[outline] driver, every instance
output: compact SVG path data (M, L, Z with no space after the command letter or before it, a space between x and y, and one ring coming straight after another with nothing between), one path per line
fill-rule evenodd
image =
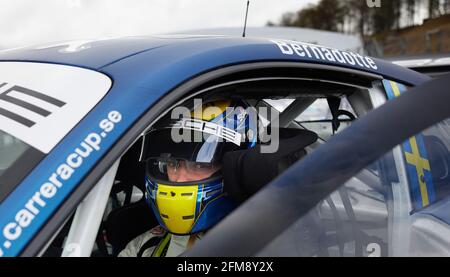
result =
M178 256L201 238L202 234L214 225L234 209L237 205L224 191L222 168L222 158L226 152L253 148L256 144L256 134L257 123L255 117L251 116L247 105L242 101L221 100L209 102L197 106L193 104L188 113L173 119L173 114L160 120L145 136L143 146L141 159L146 162L146 200L153 211L160 225L140 235L127 244L126 248L119 253L120 257Z

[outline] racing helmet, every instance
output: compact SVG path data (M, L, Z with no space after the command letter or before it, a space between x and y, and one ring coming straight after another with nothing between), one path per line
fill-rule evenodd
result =
M146 162L146 190L145 197L161 226L173 234L185 235L207 230L233 210L237 205L224 191L224 187L221 164L224 154L228 152L252 148L256 145L257 137L257 115L254 109L241 100L219 100L202 103L191 103L183 106L184 112L179 114L174 113L175 109L168 115L156 123L144 136L141 160Z

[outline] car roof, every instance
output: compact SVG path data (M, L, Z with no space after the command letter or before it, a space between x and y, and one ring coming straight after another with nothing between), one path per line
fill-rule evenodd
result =
M231 37L225 36L185 36L170 35L172 36L148 37L129 37L93 40L87 40L52 43L46 45L27 47L5 51L0 51L0 61L27 61L63 64L93 69L107 73L115 80L135 76L132 81L145 82L145 74L159 68L182 63L189 63L190 70L196 70L191 65L197 64L205 70L237 63L271 61L290 61L332 65L365 71L381 75L389 79L412 85L417 85L427 80L427 77L418 73L379 59L372 58L377 65L376 69L369 68L321 59L283 54L271 39ZM293 41L290 43L303 43Z

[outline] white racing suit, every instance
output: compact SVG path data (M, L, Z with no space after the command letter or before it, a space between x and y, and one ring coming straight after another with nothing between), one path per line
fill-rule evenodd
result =
M201 238L200 234L181 236L171 234L164 230L161 226L158 226L140 235L128 243L126 247L119 253L118 257L174 257L178 256L191 247L193 243Z

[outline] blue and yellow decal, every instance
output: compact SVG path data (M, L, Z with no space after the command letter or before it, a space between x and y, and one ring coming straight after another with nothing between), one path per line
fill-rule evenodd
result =
M430 164L426 148L424 144L423 135L420 133L412 137L402 144L402 149L405 161L408 179L414 210L418 210L428 206L436 200L435 192ZM389 100L398 97L407 90L407 87L401 84L392 81L384 80L383 83Z

